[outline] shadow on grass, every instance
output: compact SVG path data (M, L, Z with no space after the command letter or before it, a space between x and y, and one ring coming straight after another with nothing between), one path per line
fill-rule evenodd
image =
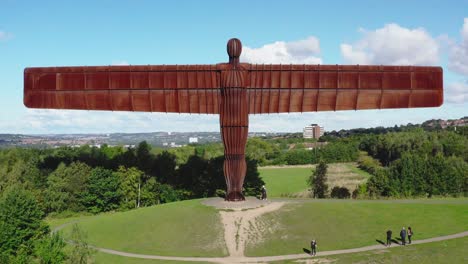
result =
M398 241L394 239L391 239L391 242L396 244L400 245L402 244ZM396 238L399 240L402 240L398 238Z
M380 244L385 246L387 244L382 241L383 240L376 239L376 242L380 243Z
M303 251L308 254L312 253L311 252L309 249L303 248Z

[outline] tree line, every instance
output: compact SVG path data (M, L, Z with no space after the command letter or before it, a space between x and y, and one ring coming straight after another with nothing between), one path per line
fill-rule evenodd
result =
M413 130L404 132L394 132L378 135L367 135L360 138L359 148L364 151L367 156L362 156L358 162L361 169L365 170L372 175L365 186L361 186L361 195L373 197L383 196L388 197L431 197L435 195L440 196L468 196L468 139L467 135L448 130L435 131L429 132L418 128Z

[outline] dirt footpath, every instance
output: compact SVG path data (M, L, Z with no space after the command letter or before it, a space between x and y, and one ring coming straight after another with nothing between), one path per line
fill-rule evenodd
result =
M277 210L283 206L286 202L273 202L266 200L260 200L252 197L248 197L244 202L227 202L221 199L209 199L203 202L204 204L213 206L220 209L220 213L222 224L224 228L224 232L225 242L229 253L229 257L244 257L244 250L250 233L256 232L259 234L255 234L256 237L261 237L261 235L258 231L262 229L257 226L258 222L256 218L266 213L272 212Z

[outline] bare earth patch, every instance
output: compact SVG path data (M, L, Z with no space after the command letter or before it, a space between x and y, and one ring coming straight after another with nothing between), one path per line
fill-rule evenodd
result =
M230 257L243 257L247 239L254 238L260 240L262 232L265 229L255 219L263 214L277 210L283 206L284 202L272 202L260 207L242 211L244 210L238 208L231 211L220 211L221 219L224 229L225 240Z

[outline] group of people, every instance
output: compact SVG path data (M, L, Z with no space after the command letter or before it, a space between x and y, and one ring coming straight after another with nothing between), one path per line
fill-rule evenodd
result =
M409 228L408 226L407 231L404 226L400 232L400 237L402 245L406 245L406 236L408 239L408 244L411 244L411 239L413 235L413 232L410 226ZM392 231L389 229L386 233L387 237L386 246L390 246L391 244L392 235Z
M406 230L404 226L400 232L400 237L402 245L406 245L406 238L408 238L408 244L411 244L411 239L413 235L413 232L411 227L408 227ZM317 241L314 239L313 239L310 244L311 250L310 255L315 256L317 251ZM387 246L387 247L391 245L392 233L392 231L390 229L386 232L387 236L387 241L385 246Z

